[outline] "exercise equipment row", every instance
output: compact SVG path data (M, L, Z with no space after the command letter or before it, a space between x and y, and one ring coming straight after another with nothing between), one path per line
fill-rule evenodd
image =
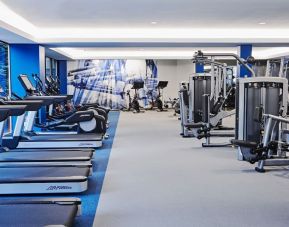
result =
M248 69L252 77L236 78L234 85L228 89L226 79L226 66L213 60L215 59L208 59L209 56L224 56L228 54L205 54L198 52L193 60L196 63L206 64L209 62L213 67L210 73L195 74L190 77L189 83L182 83L179 94L180 98L181 136L192 136L200 139L205 137L207 142L203 144L204 147L229 145L238 147L238 159L253 164L257 163L255 170L259 172L265 172L266 166L288 166L289 164L287 153L289 150L289 135L287 114L288 110L288 81L285 61L281 59L278 76L269 76L272 72L272 61L275 65L276 61L268 60L266 72L260 76L260 71L255 71L248 65L255 63L252 57L245 61L234 55L227 55L236 58L238 62ZM224 117L229 116L234 112L229 112L233 110L236 114L235 119L235 128L231 137L233 137L228 144L211 144L209 138L212 136L221 136L217 133ZM235 108L231 110L226 106L226 101L234 88ZM215 67L219 67L224 73L215 75ZM216 87L221 92L215 93Z
M210 67L210 71L203 73L196 73L190 76L188 83L184 82L180 84L179 96L180 104L181 136L186 137L195 137L199 139L205 138L206 142L202 144L205 147L227 146L232 143L211 143L210 139L212 136L233 137L235 136L234 128L230 127L226 127L222 125L223 120L235 114L235 79L232 68L223 63L219 62L214 59L214 55L206 54L205 56L202 52L198 52L192 61L196 64L202 64ZM240 63L246 65L246 62L240 60ZM237 58L237 56L228 54L228 55Z
M13 100L4 99L0 100L0 142L1 146L0 159L0 195L22 195L21 198L6 199L0 200L0 207L1 225L6 226L72 226L75 218L81 214L81 199L73 197L60 198L62 197L51 198L31 197L31 195L50 194L74 194L81 193L87 190L90 176L93 172L92 165L95 148L100 148L105 137L108 118L108 110L105 116L98 114L100 109L106 110L102 107L91 105L86 110L74 111L66 118L75 118L72 122L78 125L86 121L88 125L104 124L99 131L92 129L84 133L84 130L66 131L56 131L51 127L47 127L45 131L35 131L35 119L37 114L42 108L64 102L72 97L65 95L44 95L36 89L26 75L20 75L19 79L28 94L23 99ZM7 123L11 117L16 118L15 125L10 133L3 133ZM29 195L29 198L23 198L23 195Z

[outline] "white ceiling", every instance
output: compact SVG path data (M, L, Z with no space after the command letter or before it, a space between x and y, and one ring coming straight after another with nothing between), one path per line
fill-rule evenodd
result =
M289 1L285 0L171 0L124 0L120 1L112 0L51 0L47 1L33 0L0 0L0 25L5 28L33 41L45 44L66 43L74 44L80 43L174 43L205 44L218 44L228 43L235 45L242 43L265 44L289 44L289 15L286 11L289 7Z
M26 38L23 37L23 36L16 34L13 32L5 29L1 27L1 22L0 25L0 40L8 43L33 43L30 39Z
M289 4L289 0L120 0L51 0L47 1L39 0L2 0L9 8L29 21L37 27L47 28L66 27L111 28L144 28L151 27L174 28L260 28L259 21L268 23L262 27L269 28L288 28L289 16L288 12ZM156 25L151 24L152 21L157 21Z
M259 48L254 48L256 56L272 56L288 54L289 40L289 0L121 0L38 0L0 0L0 39L10 43L24 43L35 42L49 47L53 47L55 51L74 59L85 58L147 58L186 59L190 58L196 50L200 49L217 52L236 52L236 45L250 43ZM284 47L280 49L263 47Z

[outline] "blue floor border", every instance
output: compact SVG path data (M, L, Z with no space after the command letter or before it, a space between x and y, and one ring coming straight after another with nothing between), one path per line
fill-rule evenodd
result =
M103 142L103 148L97 149L94 155L93 168L93 173L89 180L88 190L84 193L78 196L82 201L82 215L75 220L74 227L86 227L93 226L93 223L95 216L99 200L108 163L117 127L120 113L121 112L115 111L109 113L110 126L108 130L109 138Z

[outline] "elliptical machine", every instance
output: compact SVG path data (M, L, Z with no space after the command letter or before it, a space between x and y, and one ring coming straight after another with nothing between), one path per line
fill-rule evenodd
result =
M129 104L128 111L133 111L133 113L141 113L139 101L139 97L138 92L140 88L141 90L144 86L144 82L142 81L135 81L134 80L132 89L135 91L133 99L132 99L130 94L130 90L127 91L127 95L129 100Z
M155 101L156 105L158 109L158 111L162 112L163 111L168 111L164 109L162 98L163 94L162 96L163 92L163 89L167 87L168 83L168 81L159 81L157 86L158 94L158 95Z
M75 130L75 133L100 133L107 137L106 130L107 129L106 124L106 118L98 114L98 111L91 108L85 109L87 110L75 111L68 115L60 119L53 119L55 120L45 124L38 124L37 126L43 129L50 130L54 130L60 127L60 129L67 128L67 130ZM26 91L27 97L34 96L40 96L44 94L40 91L37 91L31 82L27 75L21 74L18 78L23 87ZM27 133L34 133L33 128L32 129L33 124L27 122L28 127L24 129ZM33 122L35 118L37 113L33 112L29 117L28 121ZM72 97L64 95L61 102L66 99L66 100ZM57 103L57 99L56 101L53 103Z
M108 114L110 110L110 109L103 107L99 106L98 104L92 103L84 104L76 106L74 105L72 100L73 96L71 95L67 95L67 98L64 103L57 103L53 105L50 106L49 109L47 117L48 119L53 120L57 119L58 120L69 116L77 111L85 111L89 109L92 109L97 111L97 113L105 118L108 125ZM59 82L57 78L53 79L52 77L46 77L45 88L45 92L43 89L43 84L41 80L37 74L32 74L36 84L36 91L41 95L59 95L60 93L60 89Z

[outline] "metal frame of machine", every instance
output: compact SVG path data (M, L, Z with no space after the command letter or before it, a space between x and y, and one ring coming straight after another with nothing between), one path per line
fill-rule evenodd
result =
M259 85L263 86L263 91L261 91L262 95L261 99L261 103L265 108L266 102L265 97L266 93L265 89L266 90L265 84L267 83L276 84L281 84L282 86L282 98L281 103L283 110L283 116L287 111L288 88L288 83L287 79L278 77L256 77L252 78L245 78L239 79L239 84L238 82L239 90L239 106L237 116L238 114L238 118L237 139L240 140L244 140L244 141L248 140L246 133L247 128L246 127L246 122L248 118L247 114L248 110L247 106L249 102L249 100L252 100L252 97L249 98L247 93L245 90L247 86L252 85L250 86L255 86ZM238 151L238 160L242 160L244 159L241 151L239 146ZM255 113L249 113L253 115Z

